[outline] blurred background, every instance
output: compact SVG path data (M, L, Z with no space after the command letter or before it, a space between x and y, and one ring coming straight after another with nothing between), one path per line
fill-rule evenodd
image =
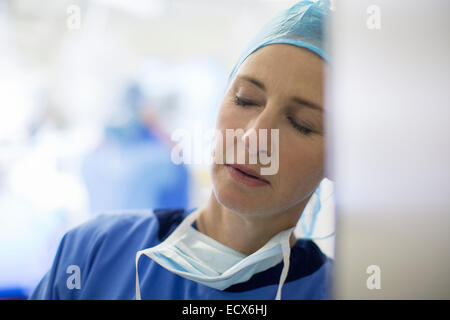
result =
M176 129L194 130L200 126L204 131L215 127L215 117L223 95L228 75L248 41L275 13L292 5L297 1L241 0L214 1L200 0L69 0L38 1L34 0L0 0L0 294L0 298L25 298L50 267L60 239L67 230L102 212L114 210L145 209L156 207L195 207L205 202L211 189L207 164L175 165L169 157L173 142L170 134ZM327 201L320 210L329 212L319 216L318 231L323 235L332 231L332 201ZM333 256L333 239L318 240L326 254ZM332 183L324 183L324 198L329 200L332 194ZM303 227L298 231L310 235L312 231ZM304 215L311 223L316 218Z

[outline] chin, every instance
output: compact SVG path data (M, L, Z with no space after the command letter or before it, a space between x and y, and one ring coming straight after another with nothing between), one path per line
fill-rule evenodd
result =
M226 172L223 165L215 165L212 169L211 174L214 194L217 201L223 206L230 210L244 214L259 214L267 211L268 197L261 194L251 194L251 190L244 190L231 181Z
M217 200L221 205L228 209L241 214L253 215L254 214L260 214L267 210L267 207L263 201L250 199L245 193L234 187L230 186L218 186L214 189L214 193Z

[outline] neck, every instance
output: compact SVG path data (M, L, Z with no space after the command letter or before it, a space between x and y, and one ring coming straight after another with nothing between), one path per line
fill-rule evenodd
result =
M265 217L254 215L240 214L225 207L218 202L215 196L214 192L212 192L207 205L200 210L200 214L197 218L197 226L200 232L231 248L244 254L249 255L258 250L274 236L280 232L295 226L308 200L308 199L284 212L277 213L277 216ZM293 232L290 237L290 246L292 247L297 241Z

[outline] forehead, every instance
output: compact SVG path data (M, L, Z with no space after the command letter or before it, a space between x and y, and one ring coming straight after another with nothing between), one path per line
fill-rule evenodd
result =
M297 94L307 96L313 99L320 104L322 103L323 81L325 63L319 56L306 49L291 45L285 44L270 44L259 49L250 55L239 68L237 75L246 75L254 77L263 82L269 92L276 93Z

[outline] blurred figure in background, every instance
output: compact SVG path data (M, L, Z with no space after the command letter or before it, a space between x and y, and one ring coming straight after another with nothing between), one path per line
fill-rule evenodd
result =
M109 210L141 209L175 207L186 207L188 203L189 174L187 169L183 164L177 165L172 162L170 157L171 141L158 119L157 109L166 108L171 109L177 102L175 93L166 94L165 99L149 99L140 84L135 80L127 84L117 110L106 125L104 141L91 153L84 159L82 167L82 175L88 191L90 202L90 211L95 214ZM159 103L164 105L155 106Z

